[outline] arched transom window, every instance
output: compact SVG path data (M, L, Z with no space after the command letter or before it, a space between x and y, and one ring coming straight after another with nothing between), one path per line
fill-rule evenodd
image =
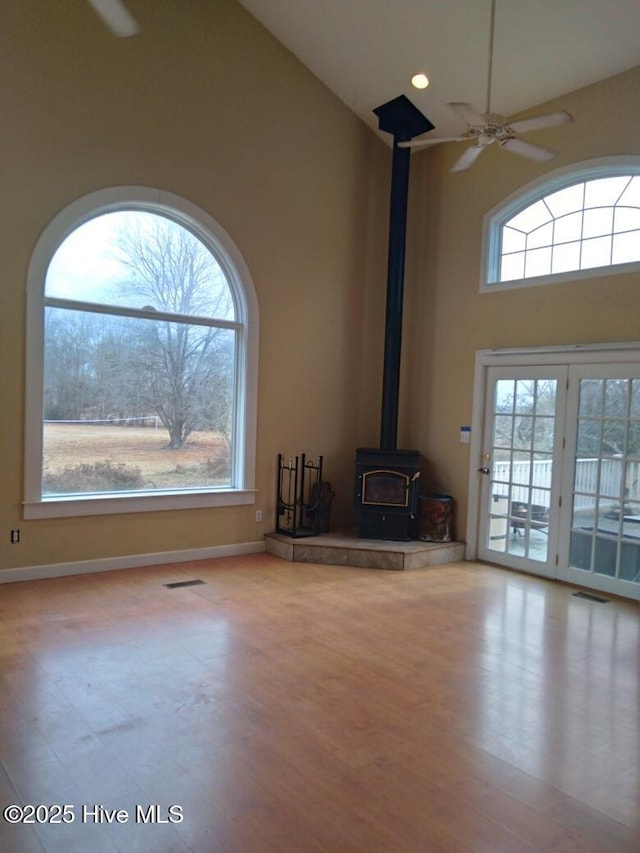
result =
M606 268L625 271L640 264L640 165L628 157L624 164L617 161L583 167L546 179L512 198L490 214L486 274L487 289L503 284L519 283L533 278L528 284L544 283L568 277L575 278Z

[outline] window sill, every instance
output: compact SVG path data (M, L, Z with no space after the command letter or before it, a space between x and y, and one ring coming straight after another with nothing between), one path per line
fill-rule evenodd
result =
M480 293L491 293L550 284L560 284L570 282L577 282L581 280L600 277L605 278L613 275L635 273L640 272L640 262L630 262L630 263L588 268L519 279L513 279L501 281L481 282Z
M122 494L48 497L38 501L25 501L23 505L23 518L28 519L37 519L122 514L142 512L165 511L230 506L249 505L255 503L255 490L229 489L216 491L196 491L150 492L127 495Z

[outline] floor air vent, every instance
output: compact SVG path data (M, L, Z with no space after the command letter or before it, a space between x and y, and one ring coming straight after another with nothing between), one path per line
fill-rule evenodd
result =
M599 603L609 603L609 600L598 596L582 592L577 592L572 595L576 597Z
M192 580L176 582L164 584L165 587L171 589L201 585L205 583L204 581L197 579L196 580Z

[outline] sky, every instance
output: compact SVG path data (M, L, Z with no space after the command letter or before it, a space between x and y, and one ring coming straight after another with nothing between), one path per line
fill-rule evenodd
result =
M92 303L122 305L139 308L144 306L138 305L131 306L131 294L121 288L123 282L131 280L131 273L119 260L118 238L124 228L134 226L144 234L147 225L152 236L151 228L161 219L170 226L171 231L185 231L184 226L155 212L135 210L110 212L99 215L76 228L61 244L53 256L46 275L45 288L46 296ZM234 319L234 309L232 299L216 300L216 294L229 294L228 282L222 268L213 254L198 237L189 232L190 238L196 241L209 257L210 264L206 266L211 300L194 313L203 316L220 316L224 319Z
M86 288L88 280L92 283L94 302L109 302L109 293L113 284L122 274L122 268L119 262L114 258L115 242L119 228L141 214L133 212L115 212L98 216L77 228L65 239L56 252L49 266L46 278L46 292L47 296L85 300L87 296Z

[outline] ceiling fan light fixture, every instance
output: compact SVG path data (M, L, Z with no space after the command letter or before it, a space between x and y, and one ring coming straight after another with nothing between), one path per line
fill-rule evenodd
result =
M555 157L556 151L520 138L519 134L571 123L573 119L569 113L563 110L516 120L511 122L501 114L492 112L491 105L493 70L493 51L495 31L496 0L490 0L490 14L486 101L485 111L481 114L472 104L461 102L451 102L447 105L467 124L466 129L460 136L430 139L413 139L409 141L397 143L399 147L417 149L443 142L472 140L473 144L465 150L449 171L456 172L466 170L472 166L485 148L496 142L503 148L513 153L537 162L545 162ZM425 75L415 74L411 81L414 86L420 88L420 78Z
M415 88L420 89L424 89L428 87L430 82L428 77L424 72L420 72L415 74L411 77L411 83Z

